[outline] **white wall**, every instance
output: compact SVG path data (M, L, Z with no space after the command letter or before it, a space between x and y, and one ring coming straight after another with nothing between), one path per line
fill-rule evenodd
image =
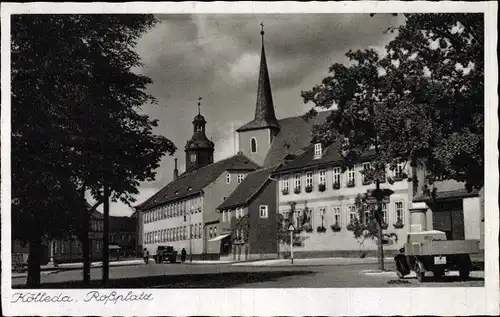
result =
M479 197L473 197L469 198L464 198L463 201L464 226L465 239L481 239L481 205Z
M176 251L180 252L184 247L190 255L190 224L197 224L203 226L203 211L201 208L202 200L198 199L190 199L186 200L187 206L193 209L190 218L189 212L186 217L186 221L184 221L184 216L181 215L149 222L145 222L147 218L143 213L143 230L142 234L143 240L143 248L147 248L151 255L156 254L156 248L160 245L172 245ZM167 240L148 243L147 239L147 233L185 226L186 226L186 238L182 240L172 241ZM197 232L196 238L191 239L191 248L193 254L201 254L203 249L203 241ZM198 210L197 213L193 211ZM155 210L159 208L158 206Z
M299 234L307 238L305 239L302 246L293 247L297 251L331 251L376 250L377 246L375 240L366 240L361 245L359 240L355 239L352 231L347 230L346 226L349 222L349 218L347 206L354 204L355 195L345 196L332 196L322 199L317 198L313 199L307 199L303 194L301 199L296 201L296 210L303 210L305 206L305 200L307 200L307 207L312 210L313 216L313 232L309 233L305 232ZM386 233L395 233L399 239L392 244L388 244L384 245L384 249L399 249L405 243L407 234L410 228L409 224L410 218L409 213L408 196L406 192L401 191L392 195L388 204L388 229L383 231ZM404 227L400 229L394 228L395 218L395 201L403 201L405 214ZM333 232L330 226L334 223L334 207L341 207L341 232ZM321 223L320 208L326 208L324 226L327 230L323 233L318 233L317 228ZM290 207L287 202L280 202L279 213L290 212ZM288 248L280 247L281 251Z

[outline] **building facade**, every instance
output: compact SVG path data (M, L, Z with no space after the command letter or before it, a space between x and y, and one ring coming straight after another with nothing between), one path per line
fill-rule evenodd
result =
M205 118L199 112L193 121L194 132L193 136L186 144L186 157L189 161L183 174L178 176L177 163L175 167L173 181L136 208L141 214L142 222L140 227L142 231L143 247L147 249L151 255L155 254L158 246L171 245L180 253L184 248L189 255L196 259L202 258L204 259L219 258L221 253L221 240L217 238L220 232L220 216L216 210L217 206L226 199L243 180L247 174L259 167L247 157L240 153L229 158L213 163L213 143L205 137Z
M350 225L354 218L359 218L358 211L355 202L356 197L375 189L375 183L367 181L361 171L370 167L369 154L365 160L342 172L339 158L340 150L337 146L333 145L326 149L322 149L320 144L315 144L295 160L280 167L274 175L279 178L279 203L278 212L282 214L285 219L293 219L294 227L299 230L296 234L302 237L294 247L294 253L298 256L332 256L340 254L368 252L377 250L376 240L359 240L354 237ZM385 249L394 251L400 248L404 242L409 229L409 208L412 202L413 184L407 181L404 176L409 174L409 165L402 161L394 171L386 170L387 180L381 183L381 189L388 189L393 192L382 204L385 232L388 238L384 241ZM282 245L281 250L285 251L288 246Z
M69 239L55 239L50 241L48 248L49 257L51 262L56 263L81 262L83 257L82 242L75 233ZM90 250L90 255L91 261L99 261L102 259L103 241L103 214L95 210L91 213L90 222L89 240Z
M228 253L224 254L228 259L235 260L266 259L277 257L278 245L277 241L276 194L277 182L269 177L274 168L267 168L250 173L225 202L218 207L221 215L221 231L224 236L230 236Z
M447 239L452 240L474 239L480 241L480 249L484 250L484 187L479 190L466 191L464 183L451 180L444 181L437 181L433 185L436 189L435 195L431 197L426 196L421 193L417 193L413 199L413 203L427 209L427 223L432 225L430 229L442 231L446 233ZM425 170L421 169L419 172L419 180L425 179Z
M137 243L137 230L136 232L137 219L134 217L124 217L110 216L110 236L109 241L110 245L114 245L120 247L119 252L119 256L127 258L136 257L140 257L140 253L137 253L136 249Z
M143 236L144 246L151 254L155 254L158 246L163 245L172 245L179 253L183 249L195 259L202 259L217 258L221 255L221 240L209 241L220 235L220 220L216 208L224 199L230 195L247 174L259 167L244 156L239 154L233 157L211 164L197 171L180 176L154 196L141 207L143 221Z

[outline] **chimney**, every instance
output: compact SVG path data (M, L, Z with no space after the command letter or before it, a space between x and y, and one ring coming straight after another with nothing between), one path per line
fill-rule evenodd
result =
M173 174L174 173L173 177L174 175L174 180L178 178L178 174L177 161L179 159L175 158L175 166Z

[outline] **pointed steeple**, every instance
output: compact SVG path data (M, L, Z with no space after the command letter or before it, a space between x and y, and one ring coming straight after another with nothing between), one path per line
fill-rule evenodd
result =
M263 23L260 24L262 28L261 33L262 40L261 57L258 82L256 107L254 120L240 128L237 131L251 130L263 128L270 128L279 129L279 124L275 114L273 101L271 87L267 65L264 43L264 36Z

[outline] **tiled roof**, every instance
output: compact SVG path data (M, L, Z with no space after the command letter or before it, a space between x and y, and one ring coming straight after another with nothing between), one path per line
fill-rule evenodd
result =
M154 195L143 203L135 207L140 210L146 210L162 204L191 196L197 194L221 175L225 171L240 170L252 171L260 167L258 165L242 154L239 154L203 167L190 173L185 173L167 185Z
M266 167L275 166L284 160L287 155L293 155L297 156L302 154L310 146L312 129L313 125L321 123L327 118L331 111L326 111L317 113L317 115L306 122L301 116L291 117L279 120L280 131L273 141L265 159L263 166Z
M298 170L315 167L330 166L340 165L342 161L341 152L340 140L338 140L329 146L325 149L323 149L323 154L320 158L314 159L314 144L309 145L308 149L301 155L294 160L283 165L275 171L277 173ZM365 160L370 158L374 156L374 151L368 151L361 156L361 160Z
M469 192L464 188L456 190L446 191L437 192L436 195L435 199L438 200L454 199L461 198L471 197L475 197L479 196L479 194L478 190L473 190ZM413 198L413 202L426 202L432 200L427 196L422 194L418 194Z
M259 191L262 186L269 180L269 175L276 168L272 167L270 168L262 169L248 174L243 181L223 203L216 208L219 210L228 209L247 204Z

